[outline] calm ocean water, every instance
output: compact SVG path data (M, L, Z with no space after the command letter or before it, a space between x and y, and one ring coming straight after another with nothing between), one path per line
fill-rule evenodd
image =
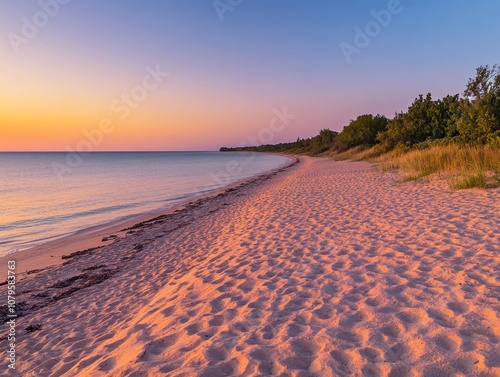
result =
M69 159L69 153L0 153L0 255L41 244L83 229L123 220L133 216L169 207L195 196L212 191L229 184L276 168L287 163L288 159L280 156L242 153L196 152L144 152L121 153L92 153L78 160Z

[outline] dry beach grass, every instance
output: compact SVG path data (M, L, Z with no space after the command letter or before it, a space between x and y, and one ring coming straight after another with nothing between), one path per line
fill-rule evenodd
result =
M477 187L482 188L491 188L500 187L500 148L491 146L465 146L454 144L436 145L428 148L408 150L397 148L383 154L378 146L370 148L354 148L342 153L334 153L330 155L336 160L370 161L380 165L383 171L398 169L402 171L402 181L429 179L436 177L445 180L451 189L465 189Z

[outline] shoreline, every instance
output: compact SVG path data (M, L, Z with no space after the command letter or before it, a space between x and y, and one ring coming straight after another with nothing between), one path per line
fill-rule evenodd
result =
M127 237L129 229L140 223L151 221L158 217L172 215L186 208L192 203L202 200L213 198L228 190L245 186L260 178L272 175L276 172L281 171L299 163L299 158L293 155L279 154L280 156L288 158L288 162L277 168L232 183L206 193L192 196L168 208L155 210L149 212L132 215L128 219L121 221L112 221L105 224L84 228L42 244L10 253L0 257L0 276L4 277L7 273L7 261L16 260L17 272L21 280L27 277L27 272L58 266L64 262L61 257L79 250L108 246L116 241Z
M499 212L500 190L454 192L433 181L423 185L412 182L396 184L397 174L379 172L366 162L334 162L329 159L300 156L301 163L206 199L201 199L176 212L131 226L132 235L99 249L84 250L65 258L62 265L33 273L16 287L18 333L16 367L22 375L53 376L194 376L233 375L335 376L352 375L398 376L499 375L500 325L498 291L500 285ZM7 295L7 286L0 286L0 295Z

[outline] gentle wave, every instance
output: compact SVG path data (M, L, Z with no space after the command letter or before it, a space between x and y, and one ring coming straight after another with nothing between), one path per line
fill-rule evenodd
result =
M92 153L82 159L81 164L70 169L68 174L61 179L54 170L54 165L65 166L67 153L0 153L0 255L34 246L81 230L106 224L157 210L165 209L190 198L207 193L221 187L274 169L287 163L288 159L281 156L261 154L206 152L140 152L132 153L123 152L119 153Z

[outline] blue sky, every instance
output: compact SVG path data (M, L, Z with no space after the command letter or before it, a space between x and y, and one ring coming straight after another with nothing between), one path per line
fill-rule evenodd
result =
M315 135L322 127L340 131L350 119L365 113L379 113L389 116L407 107L418 94L430 92L436 97L463 92L467 80L479 65L500 63L500 1L454 1L400 0L399 14L392 14L390 22L348 63L340 47L342 42L354 45L355 27L363 29L375 19L371 13L387 10L392 1L262 0L243 0L240 5L231 7L229 0L219 2L232 8L221 21L212 1L198 0L123 0L73 0L60 8L57 14L14 54L8 33L21 34L24 16L29 20L42 9L38 1L3 0L0 4L0 69L0 79L8 84L0 92L1 99L8 98L9 105L21 105L36 114L38 97L50 92L53 99L39 116L28 119L11 115L0 119L0 125L19 150L23 131L46 127L49 120L62 124L63 120L57 119L58 101L66 101L69 93L75 93L85 117L75 110L75 124L65 137L40 139L40 149L61 149L78 139L84 118L90 123L107 114L110 100L135 85L148 65L160 64L171 74L167 83L152 95L130 119L126 135L118 130L100 149L216 149L220 145L236 144L266 126L273 109L285 106L298 116L291 126L275 137L277 142ZM9 94L9 85L16 86L17 98ZM135 133L142 135L136 138L137 146L130 144Z

